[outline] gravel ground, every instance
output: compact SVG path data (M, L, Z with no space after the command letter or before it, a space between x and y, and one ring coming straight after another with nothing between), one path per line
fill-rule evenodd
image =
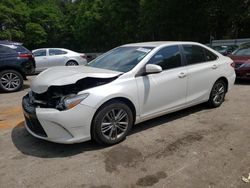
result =
M28 134L23 125L23 118L20 106L22 97L28 90L30 81L34 77L29 77L24 90L16 93L6 94L0 94L0 188L11 187L82 187L91 188L146 187L150 186L157 187L177 188L181 187L190 188L211 188L250 187L250 183L244 183L241 179L243 175L247 177L250 170L250 82L238 82L227 95L225 101L221 107L214 109L209 109L203 104L145 122L135 126L125 141L112 147L102 147L91 142L71 145L55 144L37 139Z

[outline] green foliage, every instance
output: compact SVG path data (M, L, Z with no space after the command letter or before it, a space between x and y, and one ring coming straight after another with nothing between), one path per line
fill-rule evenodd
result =
M29 46L29 47L33 48L37 46L41 46L47 42L47 34L43 27L40 24L36 23L27 23L25 29L25 45Z
M24 28L25 30L24 26L29 20L29 9L25 3L24 3L20 0L1 0L0 5L0 20L1 26L0 24L2 30L0 32L0 39L13 40L21 41L24 37L24 32L23 34Z
M59 7L58 4L55 3L55 1L48 1L47 3L39 4L39 6L33 6L36 7L32 9L30 13L30 17L32 22L40 24L47 34L48 34L47 39L47 45L52 46L56 46L55 44L59 42L61 33L64 26L63 19L64 18L62 12Z
M211 34L217 39L249 37L250 29L250 0L230 0L164 0L166 1L155 0L62 0L0 0L0 39L13 40L23 42L28 48L32 49L42 47L64 47L78 51L91 52L105 51L116 46L126 43L140 41L163 40L189 40L201 42L208 42Z
M76 17L74 24L74 34L77 39L79 48L83 50L97 51L101 51L106 50L121 44L129 42L136 41L137 33L137 29L139 13L139 1L130 0L124 1L102 0L96 0L92 1L81 1L78 7Z
M102 36L104 36L103 29L104 24L102 14L103 16L102 7L102 0L98 0L91 2L87 3L84 1L81 2L78 7L75 21L73 26L74 30L74 34L79 46L81 50L86 49L97 50L102 44L104 42ZM97 41L96 38L100 38Z

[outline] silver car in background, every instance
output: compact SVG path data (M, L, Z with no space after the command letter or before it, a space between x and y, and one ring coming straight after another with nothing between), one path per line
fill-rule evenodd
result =
M50 67L57 66L69 66L84 65L87 63L87 59L86 55L82 53L78 53L67 49L59 48L44 48L40 49L37 49L32 51L33 55L34 53L36 64L36 71L37 73L41 72Z

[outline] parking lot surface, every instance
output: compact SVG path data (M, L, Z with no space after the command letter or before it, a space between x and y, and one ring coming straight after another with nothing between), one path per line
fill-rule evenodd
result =
M25 83L25 90L9 94L0 93L0 187L84 187L88 188L149 187L147 186L174 188L183 187L188 188L205 187L209 188L218 187L223 188L250 187L250 183L245 183L241 180L242 176L248 176L250 169L250 83L239 81L227 95L225 101L221 107L214 109L209 109L203 104L145 122L135 126L125 141L117 145L109 147L102 147L90 141L80 144L66 145L51 143L34 138L25 130L21 108L21 98L28 90L30 82L34 77L30 77Z

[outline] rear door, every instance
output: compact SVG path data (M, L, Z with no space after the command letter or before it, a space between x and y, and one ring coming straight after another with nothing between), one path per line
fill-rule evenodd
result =
M219 70L220 66L218 62L218 58L214 53L210 51L205 48L198 45L182 45L182 48L186 64L188 77L187 94L187 98L186 100L188 105L198 103L200 102L208 99L210 92L211 89L213 85L218 78L220 74Z
M48 67L57 66L64 66L66 64L67 60L68 59L66 55L67 53L66 51L58 49L49 49L49 56Z

